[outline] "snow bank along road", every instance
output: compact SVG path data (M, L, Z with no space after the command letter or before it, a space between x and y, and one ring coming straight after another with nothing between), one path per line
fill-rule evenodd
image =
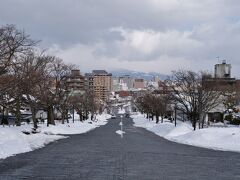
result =
M125 133L122 139L116 132L119 128L120 118L109 120L107 124L87 133L78 135L72 135L68 138L51 143L45 147L34 151L22 154L2 160L0 160L0 179L55 179L59 180L63 179L104 180L127 179L132 180L147 180L151 179L162 180L170 180L240 180L240 153L217 151L180 144L166 140L140 127L134 127L131 119L123 119L123 130Z
M61 124L61 122L56 123L55 127L51 125L47 128L46 124L39 124L38 130L40 133L28 135L21 133L24 131L31 132L32 124L26 124L19 127L10 127L6 126L4 127L0 126L0 160L5 158L16 154L28 152L43 147L49 143L60 139L67 138L69 134L80 134L85 133L107 123L107 118L110 118L111 116L107 114L97 115L98 121L92 122L90 119L83 122L76 120L75 123L69 122L70 123Z
M175 128L174 124L169 122L167 119L166 122L156 124L155 121L150 121L140 114L136 114L138 115L133 115L134 126L138 127L142 127L164 138L172 141L190 145L218 150L240 152L240 127L236 126L224 127L211 127L202 129L198 129L195 131L193 131L192 125L188 122L177 121L177 125Z

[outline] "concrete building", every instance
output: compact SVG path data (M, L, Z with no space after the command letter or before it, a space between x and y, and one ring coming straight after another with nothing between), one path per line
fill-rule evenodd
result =
M226 64L226 60L225 62L224 60L222 64L217 64L215 65L214 78L210 75L204 76L202 80L204 90L209 91L219 91L223 93L224 94L231 94L236 95L236 105L240 105L240 80L231 77L231 64ZM208 112L207 117L207 121L222 121L223 119L223 113L225 109L226 111L224 104L222 103ZM225 98L226 97L223 97L223 103Z
M120 83L122 80L122 83L125 83L128 89L132 89L133 88L134 80L131 76L127 75L120 77Z
M133 89L134 79L128 75L124 75L126 76L116 77L111 78L113 79L113 89L112 89L114 92L119 91L124 91L128 90Z
M85 86L88 91L92 91L93 93L94 89L94 78L92 73L86 73L85 76Z
M119 77L113 77L112 80L112 90L113 92L120 91L121 90Z
M224 92L228 91L232 91L236 92L239 91L239 80L236 79L231 77L231 64L226 64L226 61L223 61L222 64L216 64L215 66L214 73L214 77L213 77L210 75L204 76L203 79L203 86L205 89L209 89L212 90L212 89Z
M108 73L104 70L93 70L92 73L93 87L94 93L96 97L97 98L105 102L107 101L111 92L112 88L112 74Z
M226 63L225 59L222 63L223 64L216 64L215 67L215 78L231 78L231 64L226 64Z

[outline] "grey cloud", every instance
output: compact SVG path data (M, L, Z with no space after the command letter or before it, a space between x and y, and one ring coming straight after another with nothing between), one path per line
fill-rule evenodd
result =
M20 28L24 28L33 38L42 40L42 47L49 47L58 46L61 52L60 55L68 61L74 61L74 59L82 57L91 58L92 64L84 66L81 68L90 67L95 68L97 63L93 63L103 59L109 62L108 66L115 67L124 64L132 68L136 64L136 68L157 71L156 67L150 69L154 62L159 63L159 71L168 69L169 73L173 68L177 68L176 64L180 67L188 63L188 67L198 70L198 68L208 68L216 62L215 56L219 56L230 61L236 68L240 68L240 62L238 58L238 48L240 45L240 13L239 9L240 5L240 1L234 0L144 0L141 1L137 0L1 0L0 7L0 24L15 24ZM147 36L143 42L135 41L130 38L134 38L133 32L137 32L142 33L147 31L154 32L156 36L150 37ZM115 27L122 27L126 34L123 35L120 31L110 31ZM177 34L172 34L168 32L174 32ZM78 60L76 63L82 64ZM239 74L236 70L235 74ZM174 62L177 63L171 66Z

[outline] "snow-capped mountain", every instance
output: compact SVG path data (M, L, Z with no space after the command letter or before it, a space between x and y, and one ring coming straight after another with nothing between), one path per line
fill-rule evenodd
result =
M140 78L150 81L148 80L153 80L153 78L157 76L162 80L163 80L167 79L168 75L163 74L155 72L151 72L145 73L147 72L134 71L123 69L116 69L118 70L113 70L108 72L112 73L113 77L118 77L128 75L135 78Z

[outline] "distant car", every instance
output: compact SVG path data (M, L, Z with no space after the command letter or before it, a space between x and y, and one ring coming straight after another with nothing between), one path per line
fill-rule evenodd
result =
M130 118L130 114L126 114L125 116L126 118Z
M116 119L116 116L115 115L111 115L111 119Z

